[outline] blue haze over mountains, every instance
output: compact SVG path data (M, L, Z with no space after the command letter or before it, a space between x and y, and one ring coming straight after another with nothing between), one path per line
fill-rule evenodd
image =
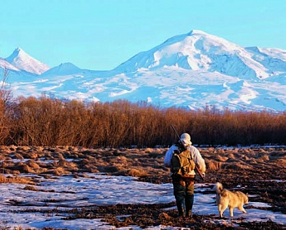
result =
M275 48L243 47L216 36L197 30L193 30L188 33L175 36L149 50L140 52L110 71L99 71L84 69L76 66L72 63L63 63L54 67L50 67L29 55L19 47L7 58L0 58L0 74L4 76L5 68L8 74L8 78L6 82L11 89L14 97L21 96L27 97L32 96L39 97L44 93L60 98L88 101L99 101L104 102L124 99L132 102L145 101L161 107L183 107L194 110L201 109L207 106L214 106L219 109L226 108L236 110L260 111L265 109L272 111L286 111L286 51Z

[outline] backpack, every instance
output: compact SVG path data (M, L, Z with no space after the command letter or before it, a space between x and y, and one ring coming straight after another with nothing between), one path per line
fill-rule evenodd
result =
M175 150L172 156L171 163L171 171L173 175L179 175L183 177L189 176L188 173L195 169L195 163L193 159L192 158L190 150L185 150L181 152L179 150Z

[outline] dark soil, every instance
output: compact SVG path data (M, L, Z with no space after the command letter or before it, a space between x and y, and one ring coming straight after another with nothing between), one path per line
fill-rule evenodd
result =
M164 211L165 208L175 206L174 202L169 204L137 205L124 205L102 206L88 209L76 210L68 219L86 218L90 219L102 217L104 221L118 228L134 225L144 228L151 226L160 226L158 225L180 227L191 229L211 230L216 229L257 229L255 230L264 229L286 229L286 226L277 224L271 221L263 222L249 222L251 223L242 222L242 219L235 219L229 224L221 224L214 220L222 220L212 215L193 215L192 217L188 218L179 217L176 209L172 210ZM237 224L238 227L233 227Z

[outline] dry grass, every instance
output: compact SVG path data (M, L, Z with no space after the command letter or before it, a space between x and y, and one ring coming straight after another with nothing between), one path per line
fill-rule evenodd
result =
M207 166L207 170L212 171L214 171L220 169L222 166L222 162L220 162L213 160L207 160L205 161Z
M170 169L164 166L163 162L165 154L168 148L123 149L90 149L64 146L52 147L30 147L0 146L0 157L5 160L0 163L0 173L15 175L9 179L1 175L1 183L30 183L29 179L19 177L19 174L26 173L40 174L43 176L55 175L56 176L81 174L87 172L95 173L102 172L112 175L125 175L137 177L155 177L162 178L169 175ZM242 170L251 169L255 171L259 168L262 170L270 164L283 169L286 167L286 149L282 148L239 149L223 149L208 148L204 149L199 149L207 165L207 174L214 176L218 170ZM36 156L31 157L31 154ZM39 157L43 158L40 161Z
M17 177L19 176L13 177L5 177L4 175L0 174L0 183L12 183L25 184L29 184L33 183L30 178L22 177Z
M129 176L136 177L146 176L149 174L145 171L140 169L141 170L137 169L131 169L129 170L128 170L126 174Z

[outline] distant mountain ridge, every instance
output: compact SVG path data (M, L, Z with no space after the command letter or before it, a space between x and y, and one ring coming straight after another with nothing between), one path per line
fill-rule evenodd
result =
M83 71L72 63L61 63L60 65L52 68L43 73L42 76L53 75L63 75L72 74Z
M266 109L274 111L284 111L286 107L286 51L274 48L247 47L245 48L219 37L211 35L199 30L193 30L188 33L173 37L147 51L140 52L110 71L95 71L82 69L71 63L63 63L58 66L50 68L45 64L29 56L22 49L18 48L7 59L0 59L0 68L5 68L9 70L9 82L14 90L12 91L18 96L39 96L44 92L49 92L61 98L100 101L104 102L120 99L125 99L133 102L144 101L165 107L174 106L186 107L192 109L199 109L211 105L221 109L225 107L232 109L261 110Z

